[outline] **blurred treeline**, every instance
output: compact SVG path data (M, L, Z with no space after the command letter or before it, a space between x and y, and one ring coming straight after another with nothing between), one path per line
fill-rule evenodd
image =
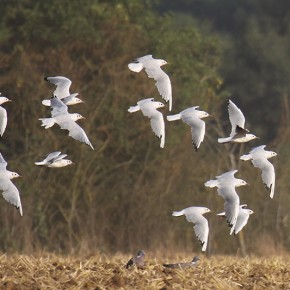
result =
M0 91L14 102L3 105L8 110L8 125L1 142L1 152L8 163L8 169L19 173L24 177L14 182L20 190L24 213L23 217L2 199L0 215L0 243L2 251L30 252L41 249L65 253L126 252L139 250L172 252L177 251L200 252L200 247L194 236L192 226L182 218L171 218L171 212L192 205L209 207L214 213L207 215L210 225L210 238L208 250L210 254L244 252L260 254L290 248L289 217L290 204L289 191L290 181L288 177L290 169L288 103L288 74L289 23L273 10L262 10L262 1L253 1L256 14L248 7L251 1L237 2L251 17L246 21L241 15L240 24L230 25L233 31L215 30L219 18L210 17L218 1L206 1L202 7L212 21L199 19L200 15L169 12L165 12L162 2L130 0L62 0L35 1L31 0L0 0ZM207 129L205 140L198 152L193 151L189 127L181 122L166 123L166 141L164 150L159 148L159 142L153 135L148 121L140 113L130 114L126 110L140 99L151 97L161 100L153 81L144 72L137 74L130 72L127 65L132 59L148 53L171 63L163 68L171 78L173 90L173 114L191 106L198 105L215 117L206 121ZM56 126L48 130L43 129L38 118L51 116L49 109L41 104L42 99L52 96L54 86L44 81L44 76L66 75L73 81L71 92L79 92L84 104L70 107L68 111L80 113L87 118L81 123L96 151L70 138ZM242 202L255 211L243 233L237 237L230 237L226 224L214 215L223 209L223 201L214 190L208 190L203 186L204 182L218 174L234 168L239 169L238 177L246 180L251 186L238 190ZM268 148L280 154L273 162L277 171L276 194L271 201L262 183L259 171L250 164L239 162L239 155L246 153L254 146L266 143ZM244 112L248 121L247 127L263 139L244 145L221 145L217 143L218 136L226 136L230 132L226 104L227 97L232 97ZM33 164L46 154L58 150L66 154L76 165L60 169L40 168ZM222 1L224 8L233 9L229 1ZM169 114L167 106L161 110L165 116ZM280 10L286 14L288 8L285 4Z

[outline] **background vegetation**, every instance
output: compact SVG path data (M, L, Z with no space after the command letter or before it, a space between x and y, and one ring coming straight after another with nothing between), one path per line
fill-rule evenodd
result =
M289 41L288 5L285 1L273 10L274 1L267 1L266 9L261 1L236 1L234 6L230 1L202 1L180 1L178 8L161 1L113 0L109 1L87 0L83 1L75 0L65 1L0 0L0 89L13 102L6 105L9 121L1 143L1 152L8 163L8 169L18 172L23 178L15 182L21 193L24 215L21 219L19 213L2 199L0 215L0 250L6 251L30 252L41 249L64 253L134 251L141 248L153 251L200 251L200 246L193 236L192 225L179 218L171 218L171 212L192 205L208 206L214 213L208 216L210 224L209 254L233 253L237 252L263 254L290 250L289 228L289 171L290 167L288 87L289 71L288 59ZM128 114L127 108L146 96L160 99L153 81L143 73L133 74L126 66L132 59L150 53L171 63L163 69L170 75L173 89L173 113L197 104L215 117L207 122L206 138L197 154L192 148L189 128L180 122L166 124L166 146L161 151L159 143L153 136L148 123L141 114ZM81 124L95 148L95 152L70 138L58 128L43 129L38 118L49 116L49 109L41 105L41 101L52 94L54 87L43 80L45 76L65 75L73 81L71 92L79 92L85 104L72 107L69 111L81 113L87 119ZM225 223L214 216L223 209L223 201L214 190L208 190L203 185L205 181L233 168L239 169L238 177L245 179L251 186L239 190L241 201L255 211L243 233L236 237L230 237ZM268 148L280 154L273 161L277 174L275 199L271 201L261 181L259 171L247 163L241 163L238 158L253 146L267 143ZM226 97L231 97L245 113L249 128L262 138L259 142L238 146L217 144L218 137L229 133ZM35 167L34 162L55 149L66 153L77 165L57 170ZM168 112L165 107L162 112L167 116ZM221 11L229 11L221 16Z

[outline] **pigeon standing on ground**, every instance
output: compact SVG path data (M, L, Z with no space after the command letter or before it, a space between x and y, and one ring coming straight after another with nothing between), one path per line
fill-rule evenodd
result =
M198 256L195 256L191 262L185 262L170 264L163 264L164 267L175 269L177 268L180 269L185 269L195 267L200 259Z
M228 100L228 109L229 117L231 124L232 128L230 136L226 138L218 138L218 142L221 143L229 143L227 142L242 143L247 142L254 139L259 138L253 134L249 134L249 130L248 130L244 128L245 122L245 118L241 110L230 100Z
M210 116L207 112L198 110L199 106L195 106L184 110L178 114L166 116L168 121L172 121L181 119L184 123L188 124L191 128L192 139L192 143L196 151L197 151L204 139L205 131L205 123L202 119Z
M71 80L65 77L61 76L57 76L53 77L45 77L44 80L48 81L53 84L56 85L56 90L52 93L60 99L61 99L64 104L69 105L73 105L84 102L81 99L77 98L78 94L79 93L70 94L70 93L69 89L72 83ZM43 99L42 104L46 106L51 106L51 100L44 100Z
M35 162L35 164L41 166L45 166L54 168L58 168L67 166L73 164L72 160L64 159L67 155L68 154L61 154L60 150L49 154L47 156L44 160L39 162Z
M148 98L150 99L145 99L138 102L136 106L131 106L128 110L128 112L132 113L141 110L142 114L150 119L151 125L151 127L154 133L157 137L161 139L160 143L160 147L164 149L165 139L165 125L163 116L161 112L157 111L157 107L158 108L164 107L164 104L160 102L155 102L153 98Z
M85 132L76 122L76 121L80 119L85 119L80 114L76 113L72 114L68 112L68 108L58 97L54 96L51 100L51 105L52 109L51 114L52 118L39 118L42 122L42 126L44 126L46 130L51 127L56 123L60 126L61 129L65 129L69 131L69 136L80 142L82 142L90 146L94 151L94 149Z
M185 215L187 221L195 224L194 226L194 230L197 238L201 244L202 246L202 251L205 251L207 247L208 238L209 230L208 222L206 218L202 216L204 214L211 211L207 208L205 207L199 207L193 206L184 209L180 211L173 211L172 216L180 216Z
M237 221L238 213L239 213L240 199L236 192L235 187L243 186L248 184L244 180L235 178L234 175L238 170L232 170L230 171L218 176L216 176L217 180L210 180L205 183L205 186L210 188L217 187L217 191L219 196L223 197L225 201L224 204L226 220L230 228L234 227Z
M18 173L9 171L6 169L7 165L7 163L4 159L1 153L0 154L0 190L3 191L2 194L5 200L15 206L20 211L20 215L23 216L22 206L21 204L20 195L18 190L15 185L11 182L11 179L16 178L21 176Z
M145 252L143 250L139 250L141 251L138 251L137 255L131 258L127 263L125 267L126 267L126 269L130 268L132 266L136 266L138 268L143 268L145 265Z
M0 136L2 137L5 131L7 124L7 113L6 109L1 106L0 107ZM2 96L0 92L0 105L1 105L6 102L10 102L11 100L6 97Z
M172 107L172 91L170 79L168 75L161 69L161 65L162 66L168 63L165 60L161 59L154 59L151 55L147 55L136 59L131 63L128 64L129 69L134 72L138 73L144 68L149 78L153 78L156 82L156 84L155 84L157 88L159 93L166 102L169 102L169 111L171 111Z
M270 193L270 197L273 198L274 194L275 186L275 171L274 167L268 160L269 158L277 156L277 153L276 153L272 151L267 151L263 149L267 146L266 145L262 145L252 149L249 154L241 156L240 159L245 161L247 160L251 160L254 167L259 168L262 172L261 174L263 182L265 186Z
M254 213L252 210L244 208L248 205L245 204L244 205L240 205L237 220L235 226L231 228L230 235L235 235L239 233L247 223L250 215ZM225 212L221 212L223 213L216 214L219 216L225 216Z

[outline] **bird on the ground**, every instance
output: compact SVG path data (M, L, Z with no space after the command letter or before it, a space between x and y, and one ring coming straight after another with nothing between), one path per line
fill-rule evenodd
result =
M53 126L55 123L59 125L61 129L69 130L69 136L80 142L82 142L90 146L94 151L94 149L85 132L76 122L76 121L80 119L85 119L80 114L76 113L68 113L68 107L57 97L55 96L51 98L51 108L52 106L51 114L52 118L39 118L42 122L42 126L43 126L47 129Z
M217 191L219 196L221 196L225 200L224 205L225 210L226 220L230 228L234 227L237 221L238 213L239 213L240 199L235 189L235 187L243 186L248 184L244 180L235 178L234 175L238 170L232 170L223 174L216 176L217 180L210 180L205 183L205 186L210 188L217 187Z
M7 124L7 113L6 109L1 106L0 107L0 137L2 137L5 131ZM11 100L4 96L0 94L0 105L1 105L6 102L10 102Z
M3 191L2 194L5 200L15 206L20 211L20 215L23 216L22 206L21 204L20 195L18 190L16 186L12 183L11 179L16 178L21 176L18 173L9 171L6 169L7 165L7 163L4 159L1 153L0 154L0 190Z
M229 137L223 138L218 138L218 142L221 143L226 143L230 142L237 143L242 143L250 141L254 139L259 138L253 134L250 134L248 130L244 128L245 124L245 118L241 110L229 99L228 102L228 110L230 122L232 127L231 132Z
M235 226L231 228L230 235L235 235L239 233L247 223L250 215L254 213L252 210L248 209L246 209L247 204L242 204L244 205L240 205L237 220ZM225 212L221 212L223 213L216 214L219 216L225 217Z
M171 111L172 107L172 91L171 82L169 77L160 67L168 63L165 60L161 59L155 59L150 55L145 55L147 56L140 57L134 60L133 62L128 64L129 69L134 72L138 73L144 68L149 78L153 78L156 82L155 84L157 88L159 93L166 102L169 102L169 111Z
M61 99L64 104L69 105L73 105L78 104L83 102L81 99L77 98L78 94L79 93L70 94L69 90L72 83L71 80L65 77L61 76L57 76L53 77L46 77L43 79L57 86L53 94L54 95ZM51 101L49 98L48 100L44 100L43 99L42 104L46 106L51 106Z
M178 114L172 115L168 115L167 118L168 121L172 121L181 119L184 123L188 124L191 128L192 139L192 143L196 151L197 151L204 139L205 133L205 123L202 119L210 116L207 112L198 110L199 106L196 106L185 109Z
M35 162L35 164L41 166L45 166L53 168L58 168L67 166L73 164L72 160L64 159L67 155L68 154L61 154L61 152L59 151L49 153L45 159L39 162Z
M195 234L202 246L202 251L205 251L207 247L208 240L209 228L207 219L202 215L211 211L210 210L209 208L203 207L192 206L184 209L180 211L173 211L172 216L180 216L185 215L187 221L195 224L194 227Z
M149 99L144 99L138 102L136 106L131 106L128 110L128 112L132 113L141 110L142 114L150 119L151 127L154 133L157 137L161 139L160 143L160 147L164 149L165 139L165 125L164 121L163 114L156 109L163 107L164 107L164 104L160 102L155 102L153 98L147 98Z
M138 268L143 268L145 265L145 252L143 250L139 250L136 256L132 257L127 263L125 267L127 268L125 269L131 268L129 267L136 266Z
M169 264L163 264L164 267L168 268L177 269L175 268L180 269L185 269L195 267L200 259L198 256L195 256L191 262L184 262Z
M258 168L261 170L261 174L263 182L266 188L270 193L270 197L273 198L275 189L275 170L273 164L268 161L269 158L277 156L277 153L272 151L268 151L264 149L267 145L262 145L252 149L249 153L250 154L243 155L239 158L244 161L249 160L251 160L254 167Z

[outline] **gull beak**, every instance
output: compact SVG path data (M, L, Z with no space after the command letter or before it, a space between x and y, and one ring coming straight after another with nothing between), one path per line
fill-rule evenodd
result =
M84 117L80 118L83 119L87 119Z

